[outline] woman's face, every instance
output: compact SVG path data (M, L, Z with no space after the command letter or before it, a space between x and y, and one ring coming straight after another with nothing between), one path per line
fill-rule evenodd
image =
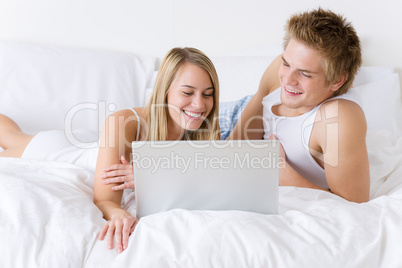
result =
M197 130L212 110L214 103L214 89L208 73L203 69L191 63L185 63L178 71L168 90L167 99L169 115L168 121L168 125L172 125L176 129L180 128L180 130Z

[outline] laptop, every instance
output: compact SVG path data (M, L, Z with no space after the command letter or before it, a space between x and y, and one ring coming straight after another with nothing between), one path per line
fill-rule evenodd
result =
M234 210L247 211L265 214L277 214L278 210L279 172L279 143L275 140L214 140L210 141L136 141L132 143L132 161L133 165L138 218L152 214L178 208L190 210L217 210L221 211Z

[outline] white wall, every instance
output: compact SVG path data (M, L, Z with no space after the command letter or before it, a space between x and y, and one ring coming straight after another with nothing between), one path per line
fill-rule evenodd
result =
M301 0L281 1L245 0L116 0L0 0L0 40L18 40L44 43L116 49L162 57L167 50L174 46L196 46L211 56L230 53L244 48L268 45L280 45L282 41L283 27L290 14L318 7L329 8L338 13L344 14L355 27L362 41L364 52L364 65L393 65L402 76L402 17L402 1L396 0L341 0L335 1Z

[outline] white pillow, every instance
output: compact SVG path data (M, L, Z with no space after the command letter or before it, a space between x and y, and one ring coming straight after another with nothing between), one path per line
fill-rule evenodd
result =
M0 41L0 113L4 113L14 119L22 128L25 132L33 134L41 130L56 129L64 129L65 125L70 126L74 129L88 129L96 132L102 127L105 117L113 111L130 107L143 106L145 98L145 90L156 66L157 58L137 55L131 53L105 50L49 46L14 42Z
M236 56L234 57L241 56L270 56L275 57L283 53L283 44L281 43L277 43L275 44L269 44L260 46L256 46L238 49L237 50L228 52L221 56Z
M354 86L357 86L369 83L375 81L391 74L395 72L395 71L394 67L386 66L362 66L357 74L353 83Z
M351 88L344 96L353 100L361 106L365 114L367 122L367 126L369 130L386 130L397 136L402 136L402 109L401 90L398 73L395 73L379 79L373 82Z
M277 56L222 56L220 57L213 57L212 60L218 73L220 88L220 102L236 101L247 95L252 95L256 93L262 76L264 72L269 65L275 58Z

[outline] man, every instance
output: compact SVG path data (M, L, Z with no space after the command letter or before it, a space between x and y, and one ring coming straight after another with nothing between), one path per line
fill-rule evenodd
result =
M279 139L281 146L281 156L286 159L284 167L280 169L280 185L304 187L330 191L350 201L357 202L368 202L370 183L367 150L365 142L366 124L364 113L357 104L340 96L350 88L362 61L359 39L353 27L340 16L330 11L319 9L292 16L287 23L284 41L284 53L274 60L264 73L257 92L247 105L229 138L230 139Z

